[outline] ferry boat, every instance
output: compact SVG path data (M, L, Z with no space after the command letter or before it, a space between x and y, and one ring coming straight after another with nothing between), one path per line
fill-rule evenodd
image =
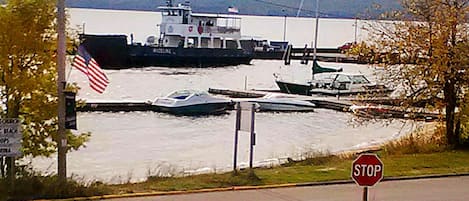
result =
M226 66L244 64L249 64L253 57L253 49L247 45L244 49L241 44L240 18L232 15L226 15L194 14L188 3L175 5L169 0L166 6L162 6L158 7L162 14L162 21L159 27L160 31L158 40L153 36L148 37L145 44L139 43L134 43L132 38L130 44L127 44L127 35L92 35L84 34L80 35L82 43L90 54L100 65L103 69L117 69L152 66L179 67L211 67Z

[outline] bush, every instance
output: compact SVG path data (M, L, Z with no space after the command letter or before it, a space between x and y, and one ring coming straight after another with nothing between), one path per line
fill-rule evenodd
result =
M64 183L60 182L58 177L55 175L41 175L40 173L33 171L30 165L17 167L16 179L13 186L4 178L0 180L0 200L21 200L44 199L50 199L91 196L108 194L109 191L103 183L99 182L91 182L87 183L76 178L70 178Z
M469 148L469 103L465 100L469 100L469 94L466 94L464 100L463 99L459 117L460 123L460 143L463 147L468 148Z
M446 143L445 132L445 127L440 123L433 124L423 128L418 129L414 132L409 135L383 145L383 149L385 154L395 155L400 154L407 154L428 153L439 152L443 151L447 149Z

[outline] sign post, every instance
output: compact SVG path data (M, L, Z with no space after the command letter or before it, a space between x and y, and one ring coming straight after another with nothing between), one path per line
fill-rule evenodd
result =
M241 109L239 101L237 104L236 102L236 119L235 132L234 145L234 149L233 166L233 170L235 174L237 171L237 159L238 143L238 139L240 127L240 123L241 119L239 118L241 113Z
M376 154L361 154L358 158L353 161L351 171L351 176L354 181L360 186L364 186L363 193L363 201L368 201L368 187L373 186L380 181L383 177L384 165Z
M237 168L237 159L238 145L239 131L243 131L250 132L250 156L249 167L252 171L253 165L253 157L254 147L256 143L255 140L255 129L254 125L255 119L255 112L257 105L256 103L242 102L238 102L236 105L236 121L234 149L233 169L236 174Z

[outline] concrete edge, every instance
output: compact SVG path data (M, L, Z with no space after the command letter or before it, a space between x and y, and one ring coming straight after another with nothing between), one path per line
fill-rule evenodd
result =
M222 188L205 189L195 190L180 191L156 192L134 193L121 194L111 195L107 195L87 197L82 197L62 199L58 199L55 201L87 201L108 199L141 197L152 196L177 195L187 194L217 192L232 191L255 190L266 189L299 187L316 186L338 185L343 184L351 184L356 183L352 180L334 180L336 181L312 182L299 183L283 184L267 185L259 186L238 186ZM427 175L414 176L394 177L384 177L381 182L393 181L406 180L429 179L437 178L454 177L469 176L469 172L467 173L441 174ZM37 200L40 201L47 201L45 200Z

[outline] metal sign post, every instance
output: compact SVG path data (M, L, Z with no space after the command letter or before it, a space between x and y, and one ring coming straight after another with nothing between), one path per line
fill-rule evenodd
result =
M368 188L366 185L363 189L363 196L362 200L364 201L368 201Z
M234 149L233 166L233 170L235 174L237 171L237 158L238 142L238 138L240 127L240 117L241 109L239 101L237 104L236 102L236 121L235 132L234 145Z
M250 156L249 167L252 171L253 165L253 158L255 142L255 133L254 129L255 119L255 111L256 105L252 103L250 111L247 111L251 113L251 121L250 138Z
M249 168L252 169L253 167L253 163L254 147L256 143L255 136L255 129L254 125L255 119L255 111L258 105L254 103L244 102L238 103L236 105L236 123L234 143L234 149L233 170L236 174L237 170L237 155L238 149L239 131L243 131L250 132L250 155Z

